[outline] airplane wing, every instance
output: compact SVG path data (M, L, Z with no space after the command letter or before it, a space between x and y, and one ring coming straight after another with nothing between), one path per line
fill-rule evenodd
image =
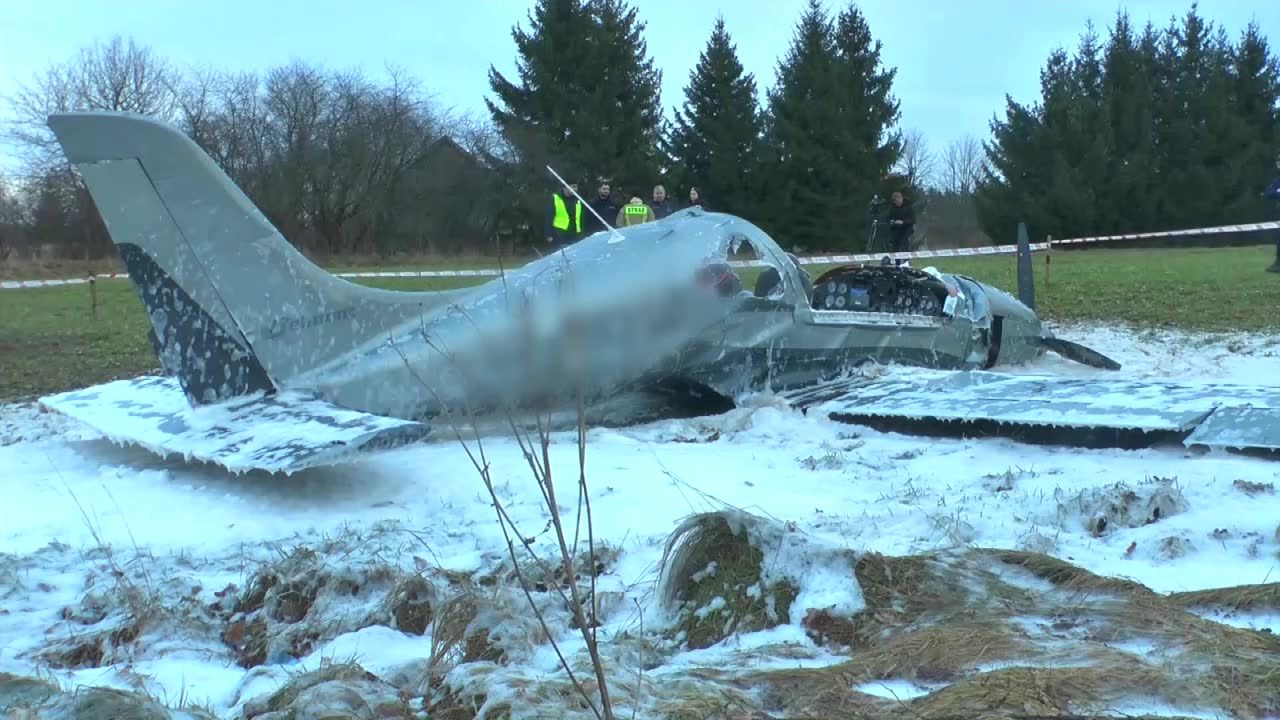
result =
M119 445L137 445L163 456L172 455L217 464L237 473L253 470L290 473L310 467L331 464L362 451L395 447L421 439L430 430L426 424L349 410L299 393L242 396L213 405L190 406L177 378L145 375L45 397L40 400L41 405L79 420Z
M1119 435L1161 435L1178 438L1184 446L1252 450L1280 450L1280 387L1166 382L1101 377L1089 378L1008 374L985 371L955 372L913 369L878 379L854 378L790 393L787 398L797 406L824 413L841 422L903 428L946 425L997 434L1013 429L1031 430L1048 441L1075 431L1092 431L1095 436L1107 435L1114 443Z

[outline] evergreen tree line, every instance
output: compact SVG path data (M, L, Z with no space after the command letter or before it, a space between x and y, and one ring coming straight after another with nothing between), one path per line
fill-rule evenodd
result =
M520 56L517 79L509 79L492 68L490 110L501 133L510 143L515 161L503 174L513 179L530 212L544 208L557 185L543 167L550 163L590 200L598 184L609 182L620 205L633 196L649 201L654 186L661 183L678 205L696 187L706 208L738 214L761 226L794 250L859 246L867 236L870 198L894 185L887 176L902 154L898 101L891 92L896 70L885 68L865 16L851 3L832 17L816 0L810 0L799 19L789 49L779 63L776 84L763 99L753 75L745 72L723 20L718 20L686 87L684 102L669 122L662 117L659 91L662 75L649 56L636 10L617 0L536 0L527 28L512 31Z
M986 141L968 136L935 154L918 132L903 131L893 85L897 70L883 66L880 42L854 2L831 14L813 0L802 10L767 94L744 69L725 23L718 20L669 120L660 97L662 74L647 51L644 21L626 0L535 0L526 22L513 28L518 70L510 79L491 66L485 122L448 117L402 72L385 84L300 63L257 73L180 72L147 50L116 40L56 66L10 101L19 119L10 135L26 149L25 184L0 195L0 246L16 237L90 256L110 250L85 193L62 162L43 121L48 111L74 109L133 110L172 122L203 146L291 240L310 253L492 252L498 242L538 246L555 182L545 167L551 165L590 201L601 181L611 183L618 204L663 184L678 206L695 186L709 209L735 213L757 223L792 251L862 250L871 227L870 197L901 190L914 200L920 223L917 239L934 246L1010 240L1018 222L1027 222L1034 237L1154 230L1256 220L1270 211L1260 196L1280 151L1280 72L1264 35L1252 24L1234 40L1192 8L1179 20L1138 32L1120 12L1103 40L1089 24L1072 54L1060 48L1049 54L1041 73L1041 98L1027 106L1008 98Z
M982 225L993 236L1009 237L1019 221L1026 221L1034 237L1142 232L1259 221L1276 212L1260 195L1276 174L1275 162L1280 156L1280 70L1263 34L1251 23L1234 42L1223 28L1202 17L1194 4L1181 20L1158 30L1152 23L1137 31L1125 13L1118 13L1104 40L1090 23L1072 55L1062 48L1051 53L1041 72L1041 99L1029 108L1008 98L1004 119L993 121L985 168L975 196Z

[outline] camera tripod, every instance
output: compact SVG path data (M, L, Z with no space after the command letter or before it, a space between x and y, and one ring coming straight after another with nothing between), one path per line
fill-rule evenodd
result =
M878 238L878 228L881 222L878 218L873 217L871 221L871 228L866 246L868 254L873 254L881 249L878 243L884 243L887 249L888 242Z

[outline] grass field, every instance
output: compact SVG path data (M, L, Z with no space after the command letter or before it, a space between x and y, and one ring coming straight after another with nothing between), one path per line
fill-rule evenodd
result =
M1273 247L1217 249L1135 250L1091 250L1054 253L1047 267L1043 253L1035 257L1037 310L1051 321L1083 321L1205 331L1280 331L1280 275L1262 272L1275 256ZM149 371L158 365L147 339L146 319L132 285L124 279L97 282L97 317L92 316L89 285L0 291L0 402L22 399ZM932 264L944 271L962 273L1011 291L1017 289L1013 256L939 260ZM447 289L479 283L481 278L395 279L366 278L358 282L382 288L406 290ZM486 267L481 258L397 266L397 270ZM44 277L75 276L64 267L43 267ZM815 275L824 268L809 266ZM11 269L9 276L22 276Z

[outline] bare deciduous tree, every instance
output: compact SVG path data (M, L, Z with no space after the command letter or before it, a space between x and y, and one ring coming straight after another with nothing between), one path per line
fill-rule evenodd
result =
M216 130L216 89L222 78L215 70L201 68L192 70L188 76L175 80L176 85L173 90L179 127L207 152L211 151Z
M139 47L131 38L126 46L121 37L117 36L105 44L82 49L77 63L73 64L76 96L77 100L86 109L128 112L146 115L167 121L172 120L176 104L175 88L177 83L177 73L168 62L157 56L148 47Z
M896 170L906 176L909 185L916 187L928 187L933 183L936 167L936 158L933 152L929 149L927 140L921 131L917 129L913 129L904 133L902 151Z
M942 191L958 195L972 195L980 178L985 162L985 153L981 143L971 135L967 135L949 144L941 159L940 183Z
M22 222L22 208L3 175L0 175L0 261L7 259L21 242Z
M104 45L90 46L63 63L54 63L10 99L15 120L8 133L24 153L25 176L31 180L30 203L40 242L97 254L111 251L106 237L70 231L96 224L96 212L45 123L50 113L81 110L129 111L172 123L202 147L290 241L306 252L323 255L433 250L447 252L487 250L496 236L508 189L495 167L508 153L492 129L475 120L451 118L438 111L417 80L401 69L387 68L387 79L378 81L358 72L330 72L310 63L296 62L257 73L229 73L210 68L193 68L181 73L147 49L117 38Z
M6 98L14 117L7 134L20 152L29 175L37 175L39 169L47 168L57 162L58 151L53 136L48 130L46 120L50 114L74 110L76 105L71 68L63 65L51 65L29 85L21 85L13 96Z
M86 47L65 61L53 63L8 99L14 119L7 133L17 146L23 162L23 173L34 186L30 191L34 241L63 247L65 253L96 258L111 249L82 184L72 172L46 123L50 113L79 111L114 111L144 114L170 122L173 118L177 75L168 63L145 48L117 36L105 43Z
M33 175L62 164L59 150L46 124L48 115L58 112L81 111L117 111L144 114L168 121L172 120L176 102L175 92L178 76L168 63L132 40L126 42L117 36L108 42L81 49L74 57L59 63L52 63L29 84L20 85L16 94L8 99L15 117L9 135L26 153L27 171Z

